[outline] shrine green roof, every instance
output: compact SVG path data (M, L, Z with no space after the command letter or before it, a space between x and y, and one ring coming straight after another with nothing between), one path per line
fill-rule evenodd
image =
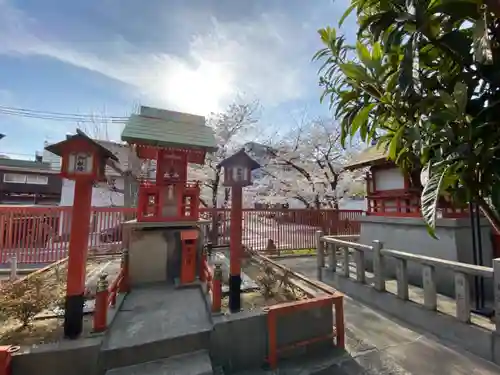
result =
M378 145L374 145L362 151L358 154L353 157L353 158L344 168L348 170L353 170L358 169L377 164L387 162L388 160L388 154L386 149L382 146Z
M205 117L142 106L139 115L134 114L130 116L121 135L121 139L129 143L140 144L163 147L180 147L192 149L202 149L211 152L218 150L213 130L209 127L205 125Z

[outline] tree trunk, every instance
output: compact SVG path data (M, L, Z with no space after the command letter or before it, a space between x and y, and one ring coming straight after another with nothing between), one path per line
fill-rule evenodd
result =
M492 226L496 233L500 233L500 219L498 216L490 206L483 198L479 198L479 202L478 203L481 211L487 219Z

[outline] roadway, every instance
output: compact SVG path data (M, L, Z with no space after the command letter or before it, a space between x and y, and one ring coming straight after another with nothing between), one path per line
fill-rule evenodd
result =
M323 373L326 375L332 373L343 375L374 374L395 375L429 375L433 374L452 375L500 375L500 367L462 350L441 342L435 337L428 333L421 332L401 322L396 321L350 298L345 296L344 310L346 326L346 344L349 355L344 356L335 364ZM316 278L316 257L303 257L299 258L280 259L280 263L311 278Z

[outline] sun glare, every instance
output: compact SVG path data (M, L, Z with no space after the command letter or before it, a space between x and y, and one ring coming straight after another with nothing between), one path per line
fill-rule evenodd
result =
M228 99L234 94L232 73L229 69L225 69L223 64L207 62L201 62L196 68L192 69L184 64L173 71L168 72L164 82L164 98L167 103L175 103L179 110L202 115L206 115L211 112L222 110Z

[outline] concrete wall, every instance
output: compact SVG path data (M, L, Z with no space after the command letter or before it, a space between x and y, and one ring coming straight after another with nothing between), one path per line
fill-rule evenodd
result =
M227 372L237 371L247 369L259 368L263 365L268 352L267 331L267 313L260 311L247 311L232 315L225 315L214 317L214 327L211 336L210 351L210 355L215 365L224 367ZM232 337L240 339L233 340L227 339Z
M102 338L98 337L71 341L67 340L52 344L46 344L30 348L29 351L22 354L14 355L12 363L12 375L26 375L30 374L43 375L86 375L97 374L98 368L98 360Z
M380 240L385 248L398 250L415 254L423 255L472 264L473 263L472 240L470 223L469 219L437 219L436 234L439 239L435 239L430 236L422 219L417 218L384 217L374 216L365 216L358 219L361 223L360 237L359 242L364 244L371 245L373 240ZM484 219L481 223L481 234L483 254L483 265L491 267L492 263L493 252L490 234L491 228ZM453 273L443 270L436 275L437 291L449 296L454 296L454 284ZM409 262L408 267L409 282L414 285L422 286L422 269L420 265ZM386 277L395 278L395 261L391 259L386 263ZM365 256L367 270L372 271L372 257L368 251ZM491 297L491 283L487 288L487 297Z
M167 270L168 266L167 255L167 242L162 231L158 230L154 231L144 231L133 231L130 237L129 252L129 257L130 261L129 266L130 282L132 287L142 284L157 282L164 282L167 278Z
M262 367L265 363L268 353L268 332L267 313L262 311L251 311L249 312L242 312L235 315L226 315L214 317L214 328L211 336L210 355L215 365L221 366L229 373L246 369L247 370ZM278 348L309 339L325 336L332 333L333 321L332 307L325 306L304 310L298 310L279 317L277 321L277 338ZM334 339L313 345L315 350L320 346L331 346ZM307 354L306 347L298 350L291 351L289 355ZM286 353L279 358L287 357ZM232 337L236 339L227 339Z
M151 223L152 227L148 227L149 222L139 224L125 224L131 231L126 243L129 249L130 263L130 280L132 286L140 284L167 281L173 284L180 276L181 265L182 259L181 248L180 231L187 229L193 229L193 227L180 228L178 227L160 227L166 223ZM200 229L196 227L200 232L196 257L196 275L200 275L201 259L201 253L203 246L203 236Z

